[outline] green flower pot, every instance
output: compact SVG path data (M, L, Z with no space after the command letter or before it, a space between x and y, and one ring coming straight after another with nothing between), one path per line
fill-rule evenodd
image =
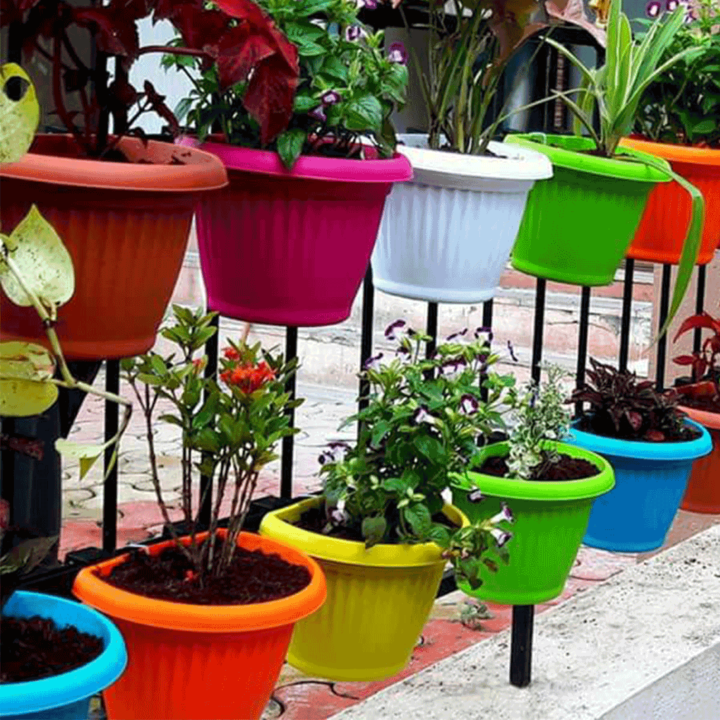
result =
M473 522L491 517L500 511L501 502L506 502L516 519L509 529L513 535L506 545L509 555L509 564L505 564L498 558L488 555L499 565L496 573L484 567L481 576L484 584L476 590L472 590L467 583L459 582L458 587L470 596L506 605L531 605L548 601L561 594L586 530L594 499L612 489L614 485L614 474L611 465L599 455L564 443L550 443L562 453L587 460L598 467L598 474L585 479L562 481L529 481L496 477L474 472L454 478L452 490L453 503ZM488 447L483 457L507 456L508 443L497 443ZM480 490L485 499L478 502L469 502L470 487Z
M544 153L554 164L553 178L536 182L530 193L512 256L512 267L534 276L566 283L589 286L601 286L613 283L615 273L632 241L643 214L649 194L658 182L670 182L663 173L640 162L632 162L631 158L653 157L638 151L620 150L624 159L609 159L577 151L594 149L594 142L588 138L534 133L508 136L504 141Z

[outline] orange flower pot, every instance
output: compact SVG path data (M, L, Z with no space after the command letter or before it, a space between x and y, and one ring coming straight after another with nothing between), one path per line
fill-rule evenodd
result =
M148 598L115 588L101 579L128 556L121 556L82 570L76 578L72 591L82 601L111 617L120 630L127 645L128 663L125 673L104 695L108 719L116 720L254 720L260 717L269 699L285 658L295 622L313 613L323 604L326 594L325 577L316 562L299 551L273 540L248 533L241 533L238 544L243 548L278 554L289 562L307 567L312 576L311 583L300 592L283 599L250 605L220 606L192 605ZM173 543L169 541L148 547L151 553L156 554Z
M138 138L124 138L118 145L133 162L123 163L85 159L74 156L74 144L68 135L46 135L37 137L31 151L18 162L0 168L0 195L2 199L2 229L7 235L26 214L33 203L58 232L72 257L77 283L72 299L59 309L57 332L68 360L93 360L124 357L143 353L151 349L181 268L195 207L200 193L224 187L228 183L225 169L217 158L201 151L152 141L145 146ZM45 334L34 309L16 307L0 292L0 339L45 343Z
M680 407L689 417L707 428L712 438L714 448L710 454L695 461L686 491L680 506L682 509L697 513L714 514L720 513L720 414L711 412L703 411L684 406Z
M651 193L642 219L626 257L660 263L678 264L691 215L691 199L685 191L675 181L668 183L659 183ZM720 241L720 150L652 142L634 138L621 140L621 146L646 152L669 161L673 170L697 187L702 192L705 202L705 223L697 264L706 264L711 261Z

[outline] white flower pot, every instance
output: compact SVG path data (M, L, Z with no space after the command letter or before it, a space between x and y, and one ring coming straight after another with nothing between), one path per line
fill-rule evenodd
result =
M489 148L495 156L470 156L452 152L428 149L425 134L399 136L405 144L397 148L411 161L414 172L413 181L396 184L387 200L377 243L372 258L373 279L375 287L385 292L409 298L436 302L459 303L484 302L494 296L514 243L523 215L528 194L536 180L552 177L552 165L545 155L491 141Z

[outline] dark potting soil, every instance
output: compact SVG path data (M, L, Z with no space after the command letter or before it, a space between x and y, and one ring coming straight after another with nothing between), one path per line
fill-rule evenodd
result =
M103 649L103 643L101 639L92 635L82 632L71 626L59 629L53 620L37 617L21 618L5 617L0 622L0 683L11 683L33 680L56 675L75 669L88 663L100 655Z
M539 476L532 479L539 481L563 481L576 480L594 476L599 473L598 468L593 464L585 459L572 457L564 453L560 453L560 461L553 463L548 461L547 454L543 452L543 459L535 471ZM478 471L484 474L499 477L506 477L509 471L506 459L498 456L493 456L486 459Z
M116 566L104 580L115 587L140 595L163 600L200 605L244 605L280 599L297 593L310 584L311 576L307 568L287 562L277 554L237 548L228 570L221 577L205 577L202 587L193 570L192 564L176 546L170 546L157 555L150 555L142 551L134 552L126 562Z

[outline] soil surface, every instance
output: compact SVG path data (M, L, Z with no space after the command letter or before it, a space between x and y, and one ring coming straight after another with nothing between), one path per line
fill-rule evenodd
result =
M154 557L142 551L135 551L126 563L114 567L109 576L102 577L106 582L120 589L151 598L199 605L242 605L270 601L290 596L310 585L311 575L307 568L289 563L276 554L269 554L237 548L232 563L225 574L216 578L206 577L201 587L190 562L176 546L170 546Z
M572 457L561 452L559 461L555 463L548 461L547 454L543 451L543 460L535 470L533 480L542 481L563 481L576 480L594 476L599 474L598 468L593 464L585 459ZM498 456L494 456L486 459L478 471L484 474L499 477L506 477L509 471L506 459Z
M3 618L0 624L0 683L11 683L33 680L56 675L75 669L88 663L100 655L103 649L103 643L101 639L89 634L80 632L74 627L58 628L53 620L36 617L30 618Z

